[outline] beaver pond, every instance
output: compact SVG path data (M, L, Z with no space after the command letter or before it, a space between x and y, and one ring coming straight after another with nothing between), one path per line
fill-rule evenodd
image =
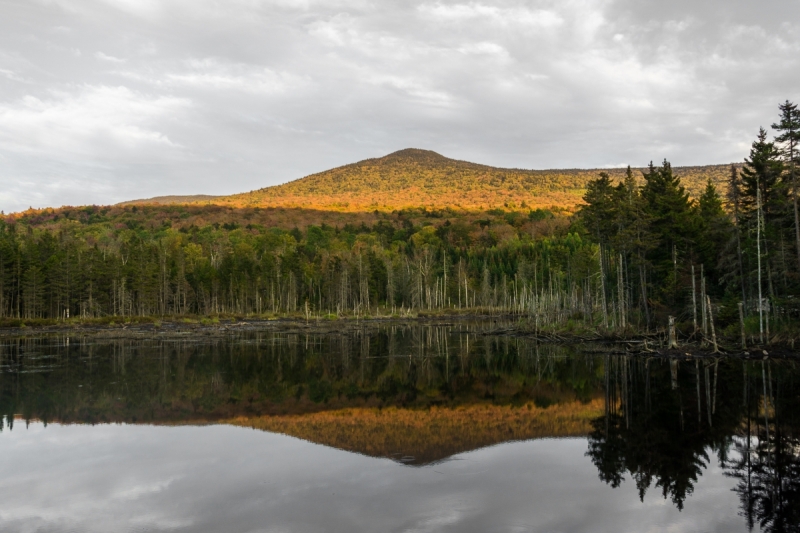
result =
M7 532L81 532L185 531L198 532L553 531L563 532L680 531L800 531L800 369L794 359L682 358L627 354L618 347L602 344L571 345L543 344L531 339L483 334L484 324L463 322L447 324L374 324L322 332L247 330L208 335L177 334L135 338L62 334L0 338L0 530Z

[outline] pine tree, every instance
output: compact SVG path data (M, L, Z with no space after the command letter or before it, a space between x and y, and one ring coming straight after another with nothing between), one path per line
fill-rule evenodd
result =
M741 174L741 204L745 215L754 216L757 204L758 190L760 188L762 208L768 221L778 215L781 203L779 185L784 166L780 158L780 152L774 143L767 141L767 133L762 127L758 134L757 139L752 145L749 156L745 161Z
M641 191L646 216L651 220L650 229L659 245L651 251L649 255L657 277L665 281L660 288L662 293L675 303L678 293L679 264L683 265L695 247L700 227L699 219L679 178L673 174L670 163L664 160L661 167L655 168L651 162L644 176L646 182Z
M742 302L747 310L746 283L742 249L741 218L741 196L742 192L741 179L736 166L732 164L730 168L730 176L728 182L728 188L726 197L729 211L732 218L732 229L731 238L727 241L728 257L735 253L735 268L737 276L723 274L722 278L732 279L738 276L738 284L742 294ZM722 272L726 270L723 265ZM731 250L735 248L735 252Z
M617 201L615 190L607 173L601 172L598 178L587 183L587 191L583 198L586 205L581 208L579 214L586 228L601 246L607 243L614 231L614 220Z
M649 313L646 283L647 273L651 266L648 257L649 252L658 245L658 241L650 229L652 219L646 214L644 203L640 190L630 166L626 170L626 177L615 189L616 209L614 213L615 232L611 240L611 246L623 255L626 268L625 279L629 280L630 290L634 293L638 291L639 297L634 298L632 293L632 302L638 301L649 323ZM633 268L636 274L632 275L628 268Z
M780 122L773 124L772 128L782 133L775 138L775 142L782 145L781 154L786 165L792 198L798 268L800 269L800 217L798 213L797 186L797 164L800 159L800 111L796 105L788 101L778 107L781 113Z
M783 164L780 158L780 154L774 143L767 141L766 131L761 127L757 139L752 145L749 155L741 172L742 186L741 202L743 209L741 220L748 229L749 255L756 254L754 262L756 269L756 290L758 305L760 327L763 327L763 319L765 292L774 296L772 260L771 252L774 248L780 233L779 221L785 197L780 179L783 171ZM756 243L751 243L754 236Z
M723 202L710 178L703 193L698 200L697 207L701 225L698 235L699 247L702 263L709 266L714 271L720 259L726 240L726 236L730 234L731 222L723 207Z

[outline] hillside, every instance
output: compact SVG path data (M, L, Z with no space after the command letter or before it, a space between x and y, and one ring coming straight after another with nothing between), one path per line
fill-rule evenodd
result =
M625 169L584 169L538 170L505 169L450 159L432 151L416 149L405 149L380 158L369 159L308 176L285 184L211 200L206 203L242 207L298 207L340 211L389 210L418 207L480 210L501 207L517 209L557 207L571 209L581 202L587 182L595 178L602 171L609 173L614 180L624 178ZM675 174L682 178L689 192L694 196L698 195L709 177L719 185L728 177L729 164L697 167L674 167Z
M454 409L433 407L423 410L388 408L354 408L297 415L248 417L240 417L223 422L234 425L281 433L328 446L375 457L388 457L409 464L422 465L440 461L457 454L509 441L543 438L585 436L591 431L591 421L603 414L603 399L594 399L587 403L576 401L540 408L530 403L525 407L518 408L486 404L462 406Z
M121 206L138 205L162 205L185 204L199 202L205 202L212 201L220 197L219 196L205 195L199 194L201 195L183 195L161 196L145 199L140 199L121 202L115 205Z

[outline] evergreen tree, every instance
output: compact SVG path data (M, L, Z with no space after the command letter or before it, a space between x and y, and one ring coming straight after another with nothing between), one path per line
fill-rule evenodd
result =
M625 272L625 278L632 293L631 297L638 302L644 312L646 320L649 324L649 312L646 283L648 271L651 267L648 257L649 252L658 246L658 241L650 229L652 219L646 212L642 195L633 173L629 165L626 172L626 177L616 188L615 234L612 239L612 246L624 256L624 264L628 266Z
M800 159L800 112L797 105L787 101L779 106L781 114L779 122L772 125L773 129L782 132L775 138L775 142L782 145L781 154L784 160L788 174L788 181L791 191L795 232L795 244L798 262L798 266L800 270L800 217L798 213L797 186L797 164Z
M765 279L767 283L766 288L770 294L774 296L774 254L779 248L782 238L781 227L785 212L786 200L786 191L781 178L784 167L779 151L773 142L768 142L766 131L761 127L757 138L752 145L749 156L746 160L741 173L742 183L741 198L742 212L741 221L746 231L746 253L753 258L749 262L751 266L756 268L756 280ZM757 287L762 286L760 281Z
M727 240L720 270L722 272L721 281L732 287L736 287L741 291L742 301L747 310L747 288L742 247L741 216L741 200L742 188L741 179L736 166L731 164L726 197L728 209L732 219L732 230Z
M651 250L649 256L658 279L664 280L660 287L661 293L666 296L675 303L678 293L678 278L686 259L692 259L699 229L699 219L679 178L673 174L670 163L664 159L661 167L657 168L651 162L644 176L646 182L641 191L645 213L651 221L650 229L659 245Z
M588 231L599 244L604 245L608 243L614 231L614 222L617 203L616 192L607 173L601 172L598 178L587 183L587 191L583 198L586 205L581 208L579 215Z
M726 238L730 233L731 227L730 219L723 208L723 202L710 178L703 193L698 200L697 208L701 226L698 233L700 253L703 263L716 269L723 251Z
M771 220L779 214L781 201L780 194L780 179L783 172L783 164L780 158L780 153L774 143L767 141L767 133L762 127L758 134L757 139L752 145L749 156L745 161L741 174L741 204L745 216L753 217L757 208L759 188L761 205L767 220Z

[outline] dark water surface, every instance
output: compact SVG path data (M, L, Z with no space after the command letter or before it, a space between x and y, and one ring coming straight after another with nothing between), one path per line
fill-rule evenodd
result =
M344 327L336 333L250 332L207 337L174 336L155 339L46 338L2 339L0 348L0 532L122 531L281 532L472 531L476 532L800 531L800 369L786 360L744 361L728 359L672 362L662 359L615 355L612 347L539 345L522 339L480 335L480 323L430 326Z

